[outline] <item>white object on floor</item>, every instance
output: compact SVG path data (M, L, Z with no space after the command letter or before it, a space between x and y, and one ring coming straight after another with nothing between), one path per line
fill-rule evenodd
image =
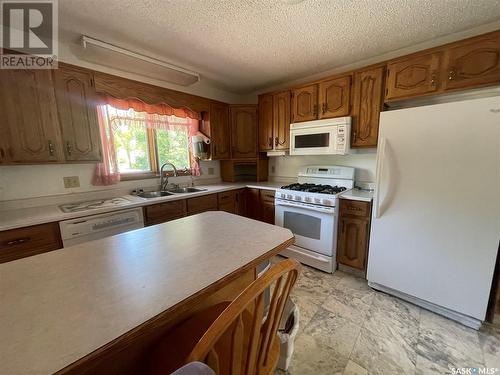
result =
M287 371L291 361L294 350L294 344L299 328L299 317L300 315L299 310L295 303L289 298L286 304L280 324L278 334L280 341L280 355L277 367L282 370ZM293 324L287 333L282 331L285 327L287 321L290 316L293 316Z

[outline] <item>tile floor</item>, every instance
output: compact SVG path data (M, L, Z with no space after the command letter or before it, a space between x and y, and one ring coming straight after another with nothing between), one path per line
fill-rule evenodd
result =
M417 375L436 374L452 374L452 368L467 367L480 367L499 368L494 374L500 374L500 329L484 328L478 332L411 304L369 288L365 280L337 270L332 276L303 265L300 276L291 297L300 309L300 327L295 343L295 349L288 375L329 374L359 375L364 374L413 374Z

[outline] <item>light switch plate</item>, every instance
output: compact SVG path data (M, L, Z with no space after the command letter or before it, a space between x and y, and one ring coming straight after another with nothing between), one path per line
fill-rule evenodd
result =
M80 187L80 185L79 176L70 176L66 177L63 177L64 187L67 188L75 188Z

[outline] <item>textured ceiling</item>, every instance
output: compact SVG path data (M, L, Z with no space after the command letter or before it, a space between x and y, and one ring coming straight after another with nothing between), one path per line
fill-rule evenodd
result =
M200 72L202 76L233 92L244 93L335 68L442 36L471 28L500 19L500 4L497 0L201 0L59 0L61 38L74 39L83 34L163 59Z

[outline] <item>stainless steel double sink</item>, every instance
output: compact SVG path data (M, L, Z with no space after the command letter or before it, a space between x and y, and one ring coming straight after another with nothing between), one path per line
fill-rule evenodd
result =
M192 193L204 191L208 190L206 189L202 189L191 187L186 187L182 188L178 188L165 191L154 191L142 192L136 195L139 197L148 199L155 198L177 194Z

